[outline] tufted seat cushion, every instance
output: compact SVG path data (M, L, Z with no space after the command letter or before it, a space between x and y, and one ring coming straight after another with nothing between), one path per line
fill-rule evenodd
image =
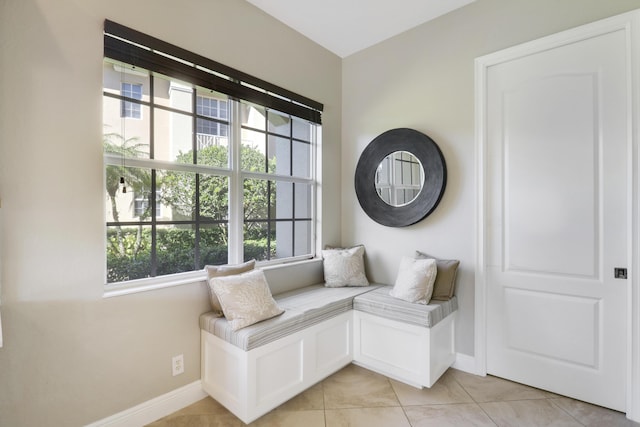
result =
M381 317L430 328L435 325L447 316L457 310L457 299L454 295L449 301L441 301L431 300L428 305L412 303L392 297L388 292L394 287L390 286L383 286L369 292L354 297L354 310L370 313Z
M286 311L281 315L246 327L237 331L233 331L228 321L223 317L217 317L215 312L204 313L200 317L200 328L246 351L261 346L352 309L355 297L369 292L378 288L380 286L328 288L322 284L318 284L297 289L273 296L278 306Z

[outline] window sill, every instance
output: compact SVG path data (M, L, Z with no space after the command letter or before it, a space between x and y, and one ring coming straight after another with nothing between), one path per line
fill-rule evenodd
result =
M189 284L206 280L206 272L202 270L184 273L180 273L158 277L140 279L104 285L104 291L103 298L108 298L137 293L150 291Z
M157 277L140 279L104 285L103 298L108 298L156 290L206 281L207 275L205 270L195 271ZM265 270L273 270L290 266L316 262L321 262L321 258L307 258L295 260L282 261L262 262L258 263L256 267Z

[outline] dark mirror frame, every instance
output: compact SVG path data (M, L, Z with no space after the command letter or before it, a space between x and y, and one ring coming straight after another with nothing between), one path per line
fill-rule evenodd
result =
M438 146L430 137L416 130L407 128L400 128L387 131L373 139L362 153L358 162L355 173L355 188L358 201L365 212L373 220L385 226L398 227L408 226L417 223L433 212L439 203L445 191L447 176L445 160ZM420 193L411 203L398 207L390 206L380 198L375 187L376 170L384 158L396 151L407 151L414 155L422 164L425 176L424 184Z

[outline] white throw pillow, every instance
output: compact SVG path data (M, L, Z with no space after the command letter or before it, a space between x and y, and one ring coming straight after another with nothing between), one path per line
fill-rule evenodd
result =
M343 287L348 286L359 287L370 286L366 277L364 267L364 246L356 246L356 247L345 249L331 249L322 251L325 287Z
M276 316L284 312L277 304L273 298L262 270L255 270L237 275L211 278L212 288L219 300L225 316L234 331L256 323Z
M433 292L437 271L436 259L415 259L404 256L401 261L397 277L393 289L388 293L393 297L414 303L427 304L430 300Z
M213 311L219 317L223 316L222 308L216 295L212 288L211 279L215 277L221 277L239 274L253 270L255 267L256 260L254 259L241 264L231 265L206 265L205 269L207 273L207 280L211 305Z

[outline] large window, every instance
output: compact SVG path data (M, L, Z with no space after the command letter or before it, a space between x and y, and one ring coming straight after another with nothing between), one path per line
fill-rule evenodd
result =
M159 60L155 51L146 50L127 56L132 49L140 49L139 44L160 42L149 37L131 40L135 45L122 40L123 34L109 35L125 27L106 21L105 26L105 59L103 73L107 284L198 270L209 264L236 263L251 259L269 263L314 257L315 240L315 156L319 119L318 107L301 109L303 98L297 100L289 92L278 93L268 84L242 74L199 57L197 63L188 64L194 55L170 45ZM217 65L230 76L213 69ZM138 34L127 28L126 36ZM221 78L226 84L213 84ZM149 56L150 60L134 63ZM124 120L133 116L140 120Z

